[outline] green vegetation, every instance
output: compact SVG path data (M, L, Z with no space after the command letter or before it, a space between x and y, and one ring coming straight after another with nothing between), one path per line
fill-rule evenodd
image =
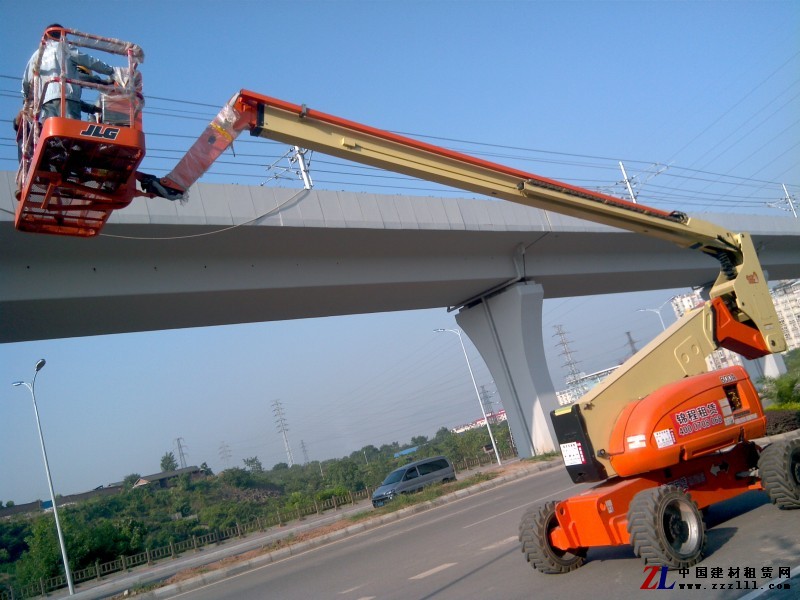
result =
M141 478L136 472L124 478L123 491L115 495L95 497L77 504L65 506L59 510L72 571L176 543L260 519L285 519L299 511L312 511L320 503L335 497L348 497L348 493L376 488L391 470L412 460L442 454L457 462L484 454L484 447L491 442L485 427L455 435L443 426L430 441L424 436L415 436L410 443L402 446L396 442L378 447L369 445L343 458L289 467L286 463L279 463L267 471L256 456L243 460L244 468L230 468L216 475L204 464L199 477L179 476L166 489L150 485L132 487ZM52 514L33 514L0 520L0 584L19 588L61 574L61 558ZM433 497L477 481L469 480L438 486L396 502L392 510ZM500 451L510 451L510 436L507 423L492 426ZM161 458L162 469L175 471L175 456L170 451ZM417 446L416 452L395 459L394 453Z
M787 369L786 373L776 378L765 377L759 381L760 392L765 406L767 421L767 435L774 435L800 428L800 350L796 349L787 353L784 358Z
M791 409L800 410L800 348L789 352L785 355L784 360L787 369L786 373L776 378L766 377L759 381L760 392L765 404L772 410Z
M166 452L162 457L160 463L161 471L163 472L174 471L178 469L178 464L173 452Z
M521 459L525 462L542 462L551 460L560 456L558 452L546 452L548 453L543 453L529 458Z

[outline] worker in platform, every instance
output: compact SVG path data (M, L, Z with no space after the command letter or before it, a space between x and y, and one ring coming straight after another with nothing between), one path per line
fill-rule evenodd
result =
M114 69L104 62L89 55L79 52L68 44L62 50L61 25L53 24L48 26L47 37L39 66L39 84L45 90L39 119L40 123L52 116L60 116L61 84L57 82L47 83L62 74L62 55L67 60L63 68L63 73L66 78L78 80L86 78L85 74L81 74L77 68L81 67L108 76L113 76ZM81 86L66 83L66 113L64 117L75 119L81 119ZM33 98L34 71L37 67L37 58L39 54L38 48L28 62L22 81L22 92L26 101Z

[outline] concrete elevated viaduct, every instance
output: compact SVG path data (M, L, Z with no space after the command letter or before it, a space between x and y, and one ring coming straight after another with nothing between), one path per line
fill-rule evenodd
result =
M703 285L715 278L719 267L713 259L654 239L551 213L500 201L400 196L210 184L195 185L186 204L140 199L113 216L101 237L89 240L19 233L13 230L14 173L0 171L0 343L20 341L438 307L458 307L457 321L480 351L494 377L522 455L553 449L548 413L556 405L554 388L547 371L541 329L542 299ZM753 234L763 265L772 280L800 277L800 221L779 216L709 215L704 219Z

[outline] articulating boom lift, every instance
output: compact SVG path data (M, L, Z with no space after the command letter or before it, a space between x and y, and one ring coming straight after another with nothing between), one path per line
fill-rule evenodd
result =
M686 315L575 404L555 411L551 415L567 470L574 482L599 482L593 489L560 502L550 502L527 510L519 527L523 553L534 567L545 573L565 573L582 565L589 547L628 544L648 563L676 568L691 566L702 559L706 531L700 509L754 489L764 489L780 508L800 508L800 439L772 444L763 449L751 441L764 435L766 421L758 394L743 368L737 367L706 373L705 357L716 348L727 348L751 359L786 350L786 344L752 240L747 233L735 233L678 212L667 212L506 167L242 89L226 105L171 173L148 187L172 199L181 196L245 130L254 135L505 200L574 216L665 240L706 254L719 262L720 272L710 291L710 301Z

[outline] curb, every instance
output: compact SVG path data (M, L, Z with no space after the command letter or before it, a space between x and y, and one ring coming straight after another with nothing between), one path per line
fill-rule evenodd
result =
M562 460L558 458L545 462L535 463L525 468L518 469L511 473L451 493L444 496L361 522L340 530L282 548L229 567L223 567L178 583L171 584L135 596L144 599L155 599L168 598L180 593L190 591L248 571L307 551L401 519L481 492L536 473L562 466Z

